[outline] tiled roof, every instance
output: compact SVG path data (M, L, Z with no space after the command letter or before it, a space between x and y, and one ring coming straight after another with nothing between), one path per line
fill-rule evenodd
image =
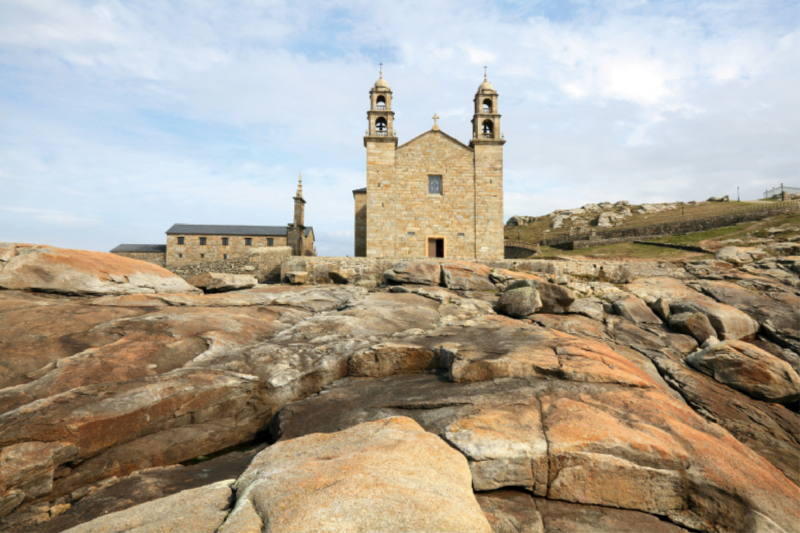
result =
M111 250L111 253L166 253L166 245L152 244L121 244Z

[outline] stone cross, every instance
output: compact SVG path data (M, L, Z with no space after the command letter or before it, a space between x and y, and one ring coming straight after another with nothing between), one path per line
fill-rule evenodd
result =
M432 117L434 121L433 130L438 131L439 129L437 122L437 121L440 117L439 118L437 114L433 114L435 115Z

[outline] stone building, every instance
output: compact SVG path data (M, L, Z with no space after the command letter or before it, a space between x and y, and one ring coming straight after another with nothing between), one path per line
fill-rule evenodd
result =
M432 129L399 146L394 127L391 89L381 75L370 91L370 108L367 114L369 126L364 139L367 156L367 187L353 191L355 203L355 256L405 258L440 257L459 259L492 260L503 259L503 146L505 142L500 130L500 115L498 111L498 94L485 77L474 98L473 135L468 146L440 130L435 114Z
M186 224L174 224L167 232L167 245L119 245L110 252L116 254L143 260L171 268L196 263L207 263L229 260L251 253L256 249L289 246L293 256L316 256L314 228L304 226L304 212L306 203L302 195L302 179L299 177L297 193L294 198L294 217L293 222L285 226L204 225Z

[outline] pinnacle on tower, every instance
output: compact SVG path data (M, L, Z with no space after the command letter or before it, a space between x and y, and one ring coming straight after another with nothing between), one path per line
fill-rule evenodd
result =
M302 176L300 172L298 180L298 186L297 190L296 197L301 198L302 198Z

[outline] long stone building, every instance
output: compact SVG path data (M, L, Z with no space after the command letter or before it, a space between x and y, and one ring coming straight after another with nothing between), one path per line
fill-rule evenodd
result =
M367 155L367 184L365 188L354 190L355 210L355 256L405 258L437 257L459 259L494 260L504 258L503 235L503 146L505 141L501 133L498 109L498 94L485 77L474 98L473 134L468 146L440 130L435 114L432 129L399 146L395 132L391 89L381 75L370 91L370 108L367 115L369 125L364 139Z
M304 212L306 203L302 195L302 178L299 177L297 193L294 198L294 217L293 222L285 226L202 225L190 224L174 224L167 232L167 245L122 244L114 248L111 253L155 263L170 268L191 264L224 261L245 255L255 248L274 247L290 247L293 256L315 256L315 238L312 226L304 226Z

